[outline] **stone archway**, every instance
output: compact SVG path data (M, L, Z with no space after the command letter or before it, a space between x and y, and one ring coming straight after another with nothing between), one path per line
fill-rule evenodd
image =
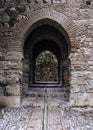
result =
M24 45L24 52L23 50L24 55L23 72L23 84L27 84L27 86L33 87L43 86L41 87L48 85L46 86L60 87L68 93L70 92L69 78L70 74L66 74L71 72L69 71L68 73L68 69L70 65L70 64L66 63L68 62L68 58L70 50L70 48L68 36L66 38L66 32L62 34L58 28L57 27L58 25L59 24L54 21L49 19L44 19L42 20L37 22L31 27L35 26L34 27L36 26L30 33L26 39ZM37 84L38 83L34 82L35 73L35 62L37 57L40 52L44 51L47 50L54 53L56 56L58 60L59 65L58 66L58 82L50 83L49 80L46 84L46 82ZM51 23L55 22L54 27ZM68 84L66 85L65 81L68 81ZM65 70L64 72L64 68L66 68ZM49 22L44 22L47 21Z
M18 38L21 42L21 47L24 46L24 43L27 37L33 30L39 26L49 23L48 24L58 29L64 36L68 41L69 45L68 43L69 48L71 48L70 43L73 45L74 43L72 37L73 39L73 33L75 34L76 31L78 27L75 24L70 18L71 17L66 16L64 12L59 13L61 12L55 10L51 5L51 7L49 6L43 6L42 8L38 5L39 6L35 6L33 11L33 8L31 8L30 7L29 12L27 17L23 17L23 18L20 22L17 28L17 33L15 33L17 40ZM20 32L19 33L19 28L21 28ZM57 23L59 24L56 24Z
M20 19L20 23L18 25L15 34L16 39L18 39L18 45L20 49L21 52L23 52L24 44L28 36L30 36L31 32L37 28L43 25L49 25L54 28L58 30L64 37L66 41L67 45L68 46L64 48L68 48L67 52L66 54L68 55L65 61L64 60L64 64L60 64L63 66L61 68L66 70L66 68L70 71L67 72L71 72L70 69L70 67L72 67L70 64L71 64L70 60L73 61L72 52L73 54L73 50L75 47L75 51L77 51L79 44L77 44L77 40L75 38L77 33L78 28L76 24L74 23L70 17L66 15L64 11L60 10L62 11L60 13L59 9L55 6L51 6L51 8L48 4L47 6L43 5L42 8L38 5L39 6L34 6L34 9L31 5L31 9L30 6L28 11L29 11L28 15ZM28 78L28 73L26 73L25 76L26 78L24 79L23 77L22 86L23 92L26 92L26 89L28 92L28 83L26 82L29 82L27 76ZM66 77L70 76L69 77L67 81L68 81L67 83L66 80L63 81L63 86L68 86L65 84L69 84L67 85L70 86L70 80L72 76L73 75L69 76L71 74L69 73L65 73L61 75L65 78L62 79L67 79ZM24 61L24 55L23 56L22 61L20 61L23 65L23 61L24 62L26 63L28 68L27 72L29 72L29 69L28 64L30 64L28 60ZM54 37L50 36L50 39L55 41L54 42L60 43L59 42L59 40ZM39 40L43 40L43 37L38 37L35 42L39 42L37 41ZM64 67L68 61L69 65L70 66L68 67ZM68 89L70 92L70 88L69 86ZM72 51L70 54L70 50ZM66 87L63 89L65 90ZM70 96L72 94L71 92ZM18 29L21 28L20 30ZM24 68L23 66L23 68L22 71ZM24 75L23 71L22 72ZM57 10L55 9L57 8ZM76 42L74 41L76 40ZM71 47L72 45L72 49ZM25 80L25 84L24 82Z

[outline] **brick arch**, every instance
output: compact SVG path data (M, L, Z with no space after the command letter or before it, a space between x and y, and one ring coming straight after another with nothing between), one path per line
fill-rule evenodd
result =
M27 37L31 32L32 31L37 27L42 25L43 24L48 24L56 28L63 34L66 39L68 43L69 51L71 47L71 46L73 43L73 33L74 35L77 29L77 27L70 18L65 15L64 12L61 13L55 10L51 7L41 7L43 8L37 7L39 8L34 11L31 11L27 17L21 20L18 26L18 30L19 29L19 27L21 28L20 32L18 31L17 32L16 37L17 37L22 41L21 44L23 47L24 43L24 42Z
M22 27L20 32L18 33L17 31L17 35L16 38L17 36L19 40L20 38L21 48L23 49L24 44L27 38L30 34L34 30L38 27L39 27L45 24L50 25L50 26L55 28L56 29L63 35L66 40L68 48L68 56L69 58L71 47L71 45L72 47L74 42L73 39L73 33L74 35L77 33L75 33L77 29L77 26L73 23L71 19L64 14L62 13L60 13L53 9L48 7L40 9L39 9L33 12L31 12L31 14L26 18L28 19L23 19L18 26L19 29L20 25ZM71 63L69 62L68 64L68 59L65 61L67 64L64 63L62 66L63 71L64 69L63 79L64 81L63 82L64 90L67 94L67 100L69 100L70 86L70 69ZM28 62L27 64L29 64ZM69 60L70 62L70 59Z

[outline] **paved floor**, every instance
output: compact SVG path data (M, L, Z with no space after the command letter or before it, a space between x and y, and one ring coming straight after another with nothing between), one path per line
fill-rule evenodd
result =
M53 96L46 95L48 94L46 92L44 95L40 97L41 96L37 96L36 100L35 101L34 103L33 101L33 108L32 113L31 115L28 123L27 128L26 130L64 130L62 129L61 118L61 113L59 105L59 101L61 101L56 99L59 97Z

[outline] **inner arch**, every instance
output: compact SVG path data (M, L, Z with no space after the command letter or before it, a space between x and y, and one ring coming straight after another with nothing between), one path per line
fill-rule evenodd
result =
M42 40L36 43L33 48L32 54L33 58L32 57L33 67L33 71L32 80L32 84L39 83L41 83L41 85L46 84L46 83L50 85L52 82L53 86L55 82L55 84L60 84L61 83L61 79L62 71L60 71L61 67L60 65L61 65L62 60L60 60L61 58L61 51L60 47L55 43L57 42L53 42L55 41L44 39L46 40ZM39 55L45 52L47 52L45 51L52 53L53 57L54 55L56 60L57 60L58 64L56 69L58 70L56 70L58 74L57 75L57 81L56 82L47 80L49 78L47 78L45 82L45 80L40 82L35 82L35 74L36 64L36 60L38 56ZM53 64L50 63L50 64L54 66L55 63ZM46 74L45 78L47 76ZM48 63L44 63L47 64L48 64ZM43 58L45 57L41 57ZM45 59L41 59L43 60ZM47 70L47 67L46 68Z

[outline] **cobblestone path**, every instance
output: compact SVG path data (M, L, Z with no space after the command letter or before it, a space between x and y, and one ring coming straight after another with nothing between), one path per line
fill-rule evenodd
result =
M38 96L36 100L33 104L33 108L32 113L29 120L27 127L27 129L25 130L64 130L62 129L61 120L61 112L60 110L58 101L54 101L56 100L54 99L58 97L48 96L46 91L45 94L43 96L39 97Z

